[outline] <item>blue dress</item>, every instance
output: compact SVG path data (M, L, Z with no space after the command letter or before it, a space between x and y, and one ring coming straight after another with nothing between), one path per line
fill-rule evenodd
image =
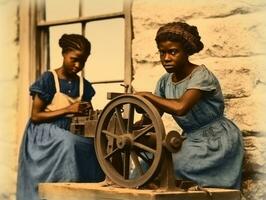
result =
M173 115L174 120L183 130L183 134L186 138L183 143L181 150L173 155L174 168L177 178L189 180L193 181L202 186L207 187L236 188L240 188L243 156L244 152L243 147L242 134L236 125L231 121L224 117L224 101L221 89L217 78L203 64L193 70L191 74L184 79L176 83L172 82L172 74L167 73L162 76L158 82L154 93L158 96L169 99L177 99L181 97L187 89L198 89L203 91L203 97L186 115L180 116Z
M93 139L86 138L81 136L75 135L68 131L69 129L71 119L66 117L62 117L50 122L40 123L33 123L30 119L27 125L20 149L17 186L17 200L39 200L38 193L38 183L45 182L99 182L104 180L105 176L98 163L95 152ZM35 96L37 93L39 97L48 104L51 102L56 91L55 86L54 78L51 72L45 72L30 88L30 95ZM70 81L59 79L60 92L72 97L76 97L79 96L79 79ZM82 98L85 101L90 101L95 92L91 85L87 80L83 79L84 85L84 92Z

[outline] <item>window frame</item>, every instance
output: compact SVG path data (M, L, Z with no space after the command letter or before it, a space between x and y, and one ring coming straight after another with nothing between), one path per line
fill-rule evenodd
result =
M132 50L132 25L131 12L132 0L123 0L123 10L120 12L114 12L106 14L102 14L89 16L83 16L84 11L83 9L84 0L79 0L79 17L62 20L57 20L45 21L45 0L39 0L36 4L37 7L36 12L37 19L36 28L36 39L37 43L36 48L37 56L40 55L37 58L36 69L36 76L38 76L42 73L47 70L46 66L49 66L49 27L63 25L80 23L82 28L82 35L85 35L86 28L86 24L92 22L105 20L109 19L124 18L125 26L124 28L125 32L125 39L124 44L125 48L124 65L124 79L116 80L107 80L91 82L92 84L121 83L125 86L125 93L132 93L132 88L131 84L132 80L132 62L131 58Z
M125 93L132 93L133 68L132 65L132 45L133 33L131 9L133 0L123 0L123 8L121 12L116 12L105 14L94 15L88 17L83 15L82 5L85 0L79 0L79 17L63 20L57 20L45 21L45 0L21 0L19 7L19 37L20 41L19 60L19 79L18 83L19 89L18 100L18 125L17 129L19 134L19 138L21 139L25 125L30 115L31 102L28 90L30 84L45 71L49 65L49 27L53 26L80 23L82 27L82 34L85 35L85 27L87 23L97 21L109 19L124 18L124 29L125 33L124 48L125 53L124 56L124 79L118 80L96 81L91 84L95 84L121 83L125 88Z

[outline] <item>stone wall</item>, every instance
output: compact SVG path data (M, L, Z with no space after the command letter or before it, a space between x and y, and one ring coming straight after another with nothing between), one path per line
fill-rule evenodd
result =
M18 87L17 83L18 73L18 31L17 27L18 19L17 15L18 1L16 0L0 0L0 22L1 26L0 37L0 58L1 62L0 71L0 92L1 96L0 101L0 172L0 200L15 199L16 167L16 127L17 97Z
M266 25L265 21L266 13L266 3L261 0L247 1L249 0L237 1L177 0L156 1L144 0L134 0L132 13L133 13L134 38L133 43L133 62L135 74L133 84L135 91L153 91L157 80L164 73L164 69L160 66L159 57L154 39L156 32L161 25L168 22L181 20L197 26L205 46L203 50L198 54L191 57L192 62L200 64L204 64L219 78L224 94L226 105L226 116L234 121L243 132L245 143L245 158L243 176L244 174L242 187L243 199L252 200L259 200L266 199L266 115L264 112L266 105L266 72L265 68L266 54ZM178 129L169 116L164 116L164 122L167 130L174 129Z

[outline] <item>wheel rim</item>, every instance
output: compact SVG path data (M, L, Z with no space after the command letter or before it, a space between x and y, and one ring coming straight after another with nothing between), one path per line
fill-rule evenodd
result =
M135 188L143 185L157 175L163 149L162 145L165 134L165 130L160 115L155 107L148 101L142 97L133 95L126 94L118 97L114 99L105 106L98 121L95 140L95 147L98 160L105 174L115 183L121 186ZM151 124L143 126L137 130L134 124L140 115L137 111L139 108L151 118ZM124 108L128 106L128 112L126 115Z

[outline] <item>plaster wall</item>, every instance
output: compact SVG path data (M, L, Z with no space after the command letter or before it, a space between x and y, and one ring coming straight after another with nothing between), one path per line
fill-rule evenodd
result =
M0 71L0 92L1 96L0 101L0 167L0 200L15 199L16 170L16 151L17 143L16 138L17 108L18 79L18 31L17 27L18 19L17 14L18 4L18 0L0 0L0 22L1 26L0 37L0 58L1 62Z

